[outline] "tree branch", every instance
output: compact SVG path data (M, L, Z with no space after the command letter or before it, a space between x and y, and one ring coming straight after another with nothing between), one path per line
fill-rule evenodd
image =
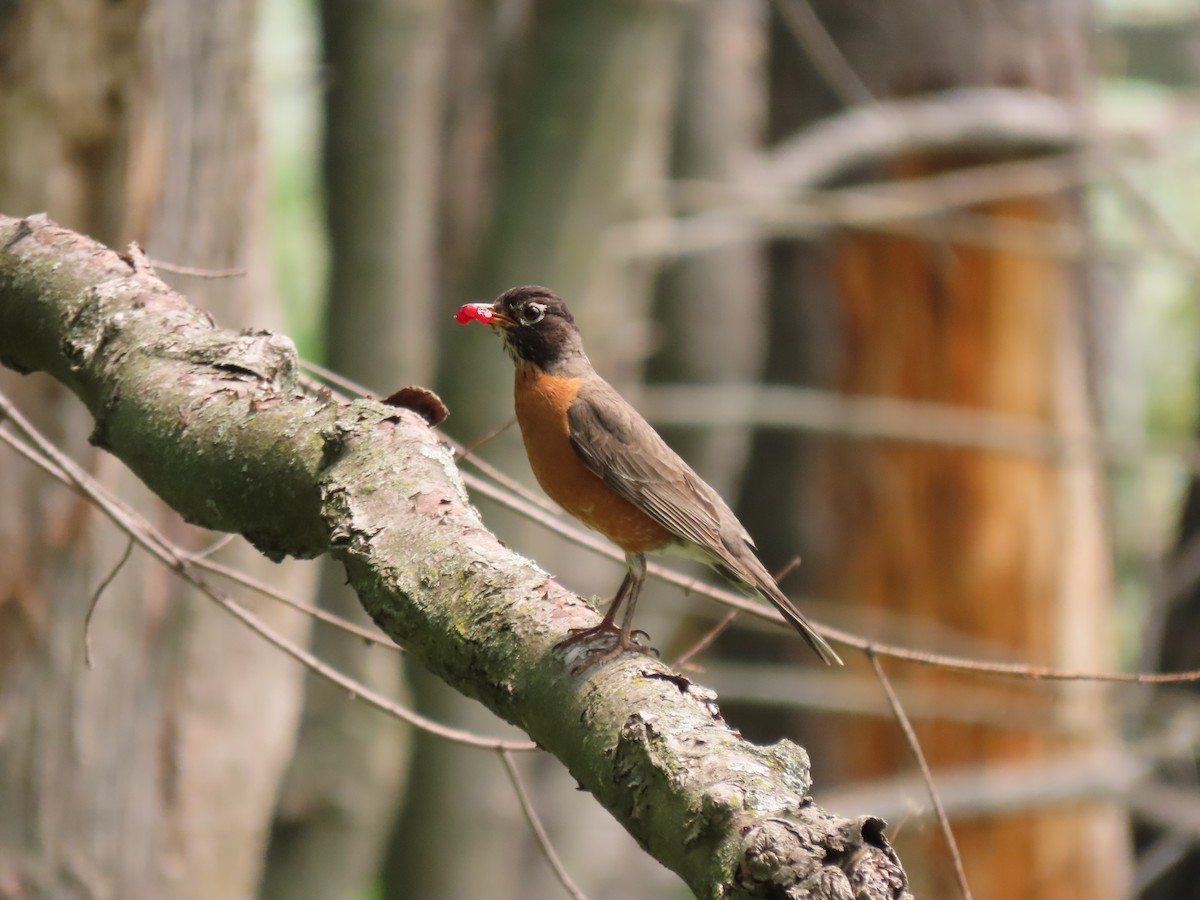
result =
M1028 152L1031 148L1060 150L1078 146L1088 137L1088 121L1077 107L1036 91L1000 88L962 88L845 110L781 142L766 155L757 171L750 173L751 183L778 194L813 187L857 166L893 159L900 155L943 151L962 152L982 146L994 153L999 149Z
M18 220L0 216L0 362L22 372L45 371L75 392L96 419L92 441L116 455L187 520L208 528L243 534L272 559L330 552L342 562L366 609L386 633L459 691L477 699L553 753L653 856L680 875L699 897L905 897L906 879L876 817L841 819L811 804L808 757L787 740L766 748L751 745L723 723L713 694L646 657L626 657L573 677L570 657L553 649L569 630L595 621L590 607L488 533L470 504L450 454L417 413L368 401L344 403L303 393L291 341L268 332L226 332L157 279L137 250L124 257L40 217Z

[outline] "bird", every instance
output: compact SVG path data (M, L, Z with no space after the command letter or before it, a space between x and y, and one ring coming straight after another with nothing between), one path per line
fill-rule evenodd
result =
M624 551L627 572L600 625L575 630L557 646L590 645L584 666L628 651L647 652L638 639L646 633L633 629L633 615L646 575L646 554L678 555L706 563L745 593L768 599L825 663L842 665L842 660L777 584L756 555L754 540L720 496L672 449L654 428L594 369L585 352L581 334L565 302L549 288L529 284L507 290L490 303L469 303L455 313L460 325L478 321L498 332L515 365L514 392L515 412L532 472L545 493L572 516L605 536ZM621 624L616 626L616 616L624 608Z

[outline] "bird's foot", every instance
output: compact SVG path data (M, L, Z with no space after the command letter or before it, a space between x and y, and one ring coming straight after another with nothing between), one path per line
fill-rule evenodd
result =
M605 621L593 627L571 629L568 637L556 644L555 649L564 650L579 644L589 644L595 642L596 646L587 646L585 658L571 670L573 675L581 674L594 666L627 652L659 657L659 650L642 643L640 639L648 639L648 634L644 630L636 629L627 632L610 622Z

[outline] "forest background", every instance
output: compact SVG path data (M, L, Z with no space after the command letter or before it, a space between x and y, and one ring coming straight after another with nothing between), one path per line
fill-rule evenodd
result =
M515 428L490 436L511 418L510 365L485 329L454 327L452 310L520 283L548 283L572 303L594 362L740 512L769 567L788 572L783 585L817 621L889 647L1026 669L1023 679L882 657L948 813L957 848L952 853L869 655L848 650L846 671L819 670L785 632L740 618L695 655L725 610L669 584L652 585L638 615L666 659L718 693L724 716L755 743L791 738L810 752L817 803L842 816L882 816L917 896L950 896L966 882L976 898L1190 898L1200 876L1196 693L1186 686L1046 679L1035 667L1082 673L1200 670L1197 412L1200 20L1189 3L986 0L630 0L621 3L235 0L18 0L0 6L0 214L41 213L119 249L137 239L167 281L229 328L275 328L294 337L300 353L382 396L408 383L434 388L452 411L441 430L520 485L533 487ZM387 717L297 666L138 552L87 503L0 446L0 897L612 897L687 896L685 886L651 858L548 756L527 753L511 762L560 862L552 865L502 761ZM363 625L369 623L338 565L266 562L252 547L187 525L87 438L91 420L59 384L4 371L0 388L54 443L181 545ZM243 586L228 590L265 622L352 677L447 725L518 740L522 735L400 656L260 599ZM608 597L621 567L473 491L486 525L576 592Z

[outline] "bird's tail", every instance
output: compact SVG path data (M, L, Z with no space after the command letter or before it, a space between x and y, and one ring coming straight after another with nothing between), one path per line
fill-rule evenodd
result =
M720 567L730 580L747 586L770 601L782 615L804 639L817 655L828 665L844 665L843 661L824 638L817 632L791 599L786 596L756 557L738 560L740 571L732 568L727 561Z
M827 665L844 665L843 661L824 638L818 634L806 618L795 605L772 581L768 585L762 585L760 589L785 618L805 640L808 644Z

